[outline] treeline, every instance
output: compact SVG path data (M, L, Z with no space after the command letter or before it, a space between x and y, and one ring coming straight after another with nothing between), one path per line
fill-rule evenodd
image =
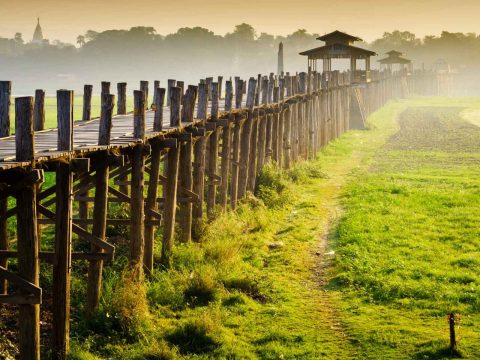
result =
M40 45L24 42L22 35L18 33L11 39L0 38L0 77L13 80L16 94L30 93L36 88L43 88L50 92L62 87L80 90L85 82L97 84L102 80L117 81L126 81L136 87L139 79L148 80L174 78L192 83L198 82L200 77L220 75L229 76L234 75L247 76L257 73L267 73L276 69L278 44L283 41L285 54L285 68L291 71L303 71L306 67L306 59L298 55L300 51L323 45L315 39L319 34L313 34L301 29L287 36L276 36L265 33L258 34L250 24L240 24L224 36L217 35L204 27L181 28L175 33L164 36L157 34L153 27L135 27L128 30L111 30L100 32L90 30L78 36L76 45L53 41ZM414 61L416 67L421 67L423 62L428 69L439 59L444 59L455 67L480 67L480 37L475 34L467 34L443 32L439 37L429 36L419 40L413 33L394 31L368 44L364 43L359 46L369 47L380 54L393 49L402 51Z

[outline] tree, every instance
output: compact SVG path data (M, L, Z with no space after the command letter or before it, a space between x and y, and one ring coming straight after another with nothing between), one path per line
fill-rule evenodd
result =
M86 40L89 41L95 40L99 34L99 32L91 30L88 30L85 35Z
M24 41L22 37L22 33L18 32L16 33L15 33L14 37L14 41L19 44L24 44Z
M226 34L225 38L236 40L240 42L253 42L255 39L256 34L255 29L250 25L245 23L241 23L243 24L236 25L234 30L233 33L230 33Z
M76 40L76 42L79 46L80 48L84 46L86 42L85 41L85 36L79 35Z

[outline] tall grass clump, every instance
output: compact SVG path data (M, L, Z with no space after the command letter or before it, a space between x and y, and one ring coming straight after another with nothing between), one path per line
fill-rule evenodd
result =
M279 208L291 202L292 200L292 194L288 183L276 166L273 164L268 164L259 172L257 179L257 183L255 191L255 196L263 201L268 208Z

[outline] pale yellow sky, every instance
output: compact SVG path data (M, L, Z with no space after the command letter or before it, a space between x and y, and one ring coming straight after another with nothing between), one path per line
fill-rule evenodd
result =
M15 32L22 32L25 40L30 40L33 34L37 16L40 16L45 38L52 40L58 39L63 41L74 42L77 35L85 33L87 29L100 30L127 28L142 25L155 27L159 34L167 34L175 31L180 27L202 26L222 35L232 30L234 25L246 22L254 26L258 32L286 35L300 28L304 28L311 32L324 33L337 29L349 32L370 41L382 35L383 31L402 30L409 30L422 37L427 34L439 34L442 30L480 33L480 0L396 0L391 2L378 0L242 0L238 1L220 0L178 0L174 1L154 0L135 1L131 0L0 0L0 36L12 38Z

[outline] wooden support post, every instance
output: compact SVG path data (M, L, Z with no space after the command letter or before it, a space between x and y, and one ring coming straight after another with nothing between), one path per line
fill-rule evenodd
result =
M140 90L144 93L145 99L145 109L148 109L149 97L149 82L144 80L140 81Z
M275 163L278 164L279 160L278 154L279 152L278 148L279 144L279 140L280 136L279 131L279 114L276 110L275 112L275 113L271 115L272 117L272 158ZM278 87L274 87L273 92L273 102L275 105L275 110L277 106L279 99L279 89Z
M249 166L248 173L247 186L247 190L254 194L255 191L257 171L257 153L258 131L260 119L258 115L258 111L255 111L252 120L251 128L250 145L248 165Z
M160 81L158 80L154 80L154 92L152 104L152 108L155 109L155 104L157 103L157 99L155 89L160 88Z
M158 88L158 87L154 89L154 97L155 101L154 106L154 115L153 130L156 131L161 132L163 129L163 109L165 97L166 90L163 88Z
M130 212L131 216L130 239L130 265L134 272L134 279L141 280L143 276L143 268L144 248L145 244L144 237L144 178L145 164L143 139L145 139L145 102L146 100L144 91L134 91L134 137L142 142L133 148L131 159L131 193Z
M198 201L194 203L192 213L193 217L192 232L192 236L194 240L199 240L202 232L203 218L203 204L204 194L205 172L205 157L206 137L202 136L195 142L194 149L193 179L193 192L199 196Z
M166 268L171 267L171 255L173 246L177 199L178 170L180 150L178 145L174 148L170 148L167 154L167 181L165 187L164 221L164 227L161 257L160 263Z
M244 81L238 78L235 78L236 82L235 83L235 107L236 109L240 109L242 107L243 95L243 91Z
M167 106L170 106L171 92L171 88L175 87L176 85L176 80L172 79L168 79L167 84L168 82L167 91Z
M284 128L283 141L284 147L283 151L284 157L283 156L284 161L283 162L285 170L290 168L291 160L291 109L291 105L287 105L289 106L284 110Z
M267 114L261 116L260 121L258 138L258 142L257 157L258 155L257 164L257 171L260 172L263 167L265 163L266 153L266 141L267 119ZM268 103L268 78L264 78L263 80L261 102L265 107Z
M221 207L225 212L227 210L228 198L228 181L230 170L231 142L231 125L230 121L233 120L233 115L230 114L229 118L229 122L227 126L223 127L222 138L221 170L221 176L222 180L219 191L220 203ZM233 90L231 81L227 81L226 83L225 106L225 111L232 111Z
M237 198L242 199L245 195L247 187L248 172L249 168L250 144L251 134L252 130L252 126L254 119L254 114L253 110L255 98L256 86L256 78L250 78L249 80L247 100L248 117L242 131L240 151L240 164L238 184Z
M69 347L70 299L71 264L72 240L72 188L73 176L68 163L58 163L56 173L56 205L55 228L55 252L53 266L53 358L65 360ZM58 150L72 151L73 147L73 104L74 96L73 91L65 90L58 90L57 95L58 146Z
M217 170L218 150L219 126L212 133L209 138L208 159L208 170L207 177L208 175L207 200L207 215L209 220L213 220L215 213L216 196L217 182ZM214 122L218 119L219 108L218 83L211 83L211 97L212 101L211 106L211 117Z
M93 86L91 85L84 85L83 100L83 111L82 120L85 121L91 120L91 104L92 98Z
M217 79L217 81L219 89L218 88L219 95L219 99L223 99L222 90L223 92L223 76L218 76Z
M109 165L104 165L97 168L95 174L95 190L93 216L93 223L92 234L98 238L105 241L106 233L108 206ZM97 310L100 299L102 283L103 261L102 259L90 261L88 275L87 298L87 303L86 308L87 314L91 315ZM109 145L112 125L113 112L115 101L115 96L108 94L102 97L101 111L99 129L98 145ZM92 244L91 249L92 253L99 253L103 252L102 248ZM101 156L106 164L107 153L102 153Z
M10 136L10 116L11 94L11 81L0 81L0 138ZM0 202L0 250L8 250L9 246L7 223L7 215L6 217L8 200L3 198ZM7 288L7 280L0 280L0 294L6 294ZM8 261L6 257L5 258L0 259L0 266L7 268Z
M39 89L35 91L34 119L34 130L36 131L40 131L44 130L45 122L45 91Z
M126 82L122 82L117 84L117 114L120 115L125 115L127 112L126 101L127 103L127 84Z
M38 259L39 243L37 236L36 197L36 189L35 185L24 186L17 194L17 236L18 258L18 275L35 286L39 286L39 263ZM40 304L21 304L19 308L19 344L21 360L40 360ZM15 105L15 114L16 161L30 161L34 159L33 102L33 97L16 98ZM0 100L5 101L5 93L0 95ZM5 86L4 82L0 86Z
M180 149L180 162L178 192L177 197L185 197L185 190L189 192L193 192L192 155L193 145L191 140L181 142ZM183 243L189 243L192 239L192 214L193 206L191 201L182 201L179 205L179 209L178 220L180 233L179 234L179 240Z
M202 83L200 83L198 87L198 99L197 114L197 118L202 120L206 120L207 116L208 98L207 90L206 88L206 84Z
M110 94L110 82L104 81L102 81L101 84L101 94Z
M151 210L157 211L158 207L157 201L161 159L161 148L157 141L154 139L151 143L152 147L149 180L145 206L147 210ZM146 271L150 276L153 272L154 254L155 227L152 222L153 218L150 212L147 211L145 215L145 233L144 235L145 239L144 266ZM155 101L160 102L158 98Z
M231 176L230 201L230 205L233 211L236 207L237 201L239 169L240 140L241 136L241 131L242 125L239 117L237 117L234 127L233 139L232 152L232 167Z
M197 94L198 90L197 86L195 86L189 85L186 92L183 97L182 118L182 122L192 123L194 119L194 112Z
M170 126L173 127L181 127L180 111L181 105L181 88L179 87L171 87L170 90Z

